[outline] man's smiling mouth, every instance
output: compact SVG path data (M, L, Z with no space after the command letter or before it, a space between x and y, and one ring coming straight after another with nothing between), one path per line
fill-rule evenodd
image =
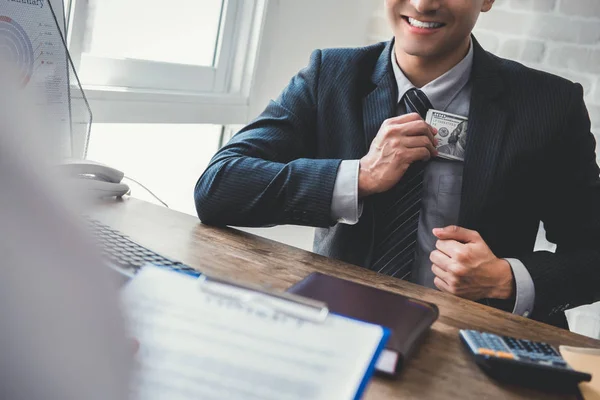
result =
M437 22L423 21L421 21L411 17L403 16L404 19L412 26L417 28L426 29L436 29L445 26L445 24Z

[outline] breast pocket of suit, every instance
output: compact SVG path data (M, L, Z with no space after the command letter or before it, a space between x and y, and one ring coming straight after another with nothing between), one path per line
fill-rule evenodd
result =
M448 175L441 175L439 178L437 198L437 206L438 222L440 227L458 224L461 200L462 184L463 179L461 174L452 174Z

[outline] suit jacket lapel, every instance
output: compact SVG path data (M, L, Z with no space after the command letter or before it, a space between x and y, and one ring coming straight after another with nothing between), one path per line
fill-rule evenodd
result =
M474 45L474 57L472 75L472 90L469 117L468 142L465 156L459 224L469 229L478 229L477 221L489 194L495 175L498 156L501 150L507 117L503 103L505 98L500 96L503 90L503 84L499 69L499 61L484 50L473 37Z
M367 152L373 140L376 136L383 122L387 119L396 115L397 111L398 87L392 68L391 61L391 55L394 45L393 38L386 46L378 59L368 87L367 94L363 99L362 107L363 109L363 124L366 148L365 153ZM363 265L371 265L372 261L373 249L375 235L374 228L374 202L367 200L365 203L365 212L359 224L362 224L368 236L364 242L367 245L366 258Z
M367 150L378 132L381 125L385 120L396 115L397 109L397 101L398 93L397 84L393 72L391 64L391 53L393 49L394 40L387 43L387 45L377 61L374 71L371 77L371 81L375 87L363 100L363 123Z

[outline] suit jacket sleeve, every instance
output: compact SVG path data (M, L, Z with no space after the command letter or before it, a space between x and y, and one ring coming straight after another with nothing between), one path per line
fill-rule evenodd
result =
M195 202L197 211L202 222L215 225L266 226L281 224L291 224L327 227L334 223L331 218L331 204L334 185L341 160L317 159L317 120L319 73L321 64L321 53L318 49L312 54L309 65L295 76L276 101L271 101L262 114L233 137L231 141L216 154L197 183L195 189Z
M600 292L600 171L596 162L595 140L590 130L590 119L583 100L583 88L575 84L568 107L568 116L552 151L553 163L545 177L546 181L544 186L548 189L539 205L549 241L557 244L556 253L538 252L523 256L521 260L528 269L534 282L536 294L534 317L553 323L564 319L563 310L597 300Z

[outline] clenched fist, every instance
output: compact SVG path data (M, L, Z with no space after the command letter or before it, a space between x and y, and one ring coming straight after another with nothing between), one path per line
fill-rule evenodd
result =
M404 175L411 164L420 160L426 161L438 154L436 149L437 141L434 137L437 133L436 129L429 125L416 113L412 113L389 119L384 121L367 154L360 161L360 167L358 189L359 197L363 198L370 195L387 191L397 184Z
M433 233L439 239L436 244L436 249L429 256L433 264L431 269L436 276L434 283L440 290L454 295L472 300L479 300L485 298L510 299L514 293L514 281L510 264L506 261L495 256L478 232L455 226L451 226L440 229L434 229Z

